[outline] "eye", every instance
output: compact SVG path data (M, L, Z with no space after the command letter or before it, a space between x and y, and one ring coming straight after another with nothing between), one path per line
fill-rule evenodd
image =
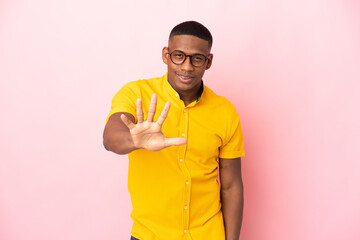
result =
M176 58L180 59L184 57L184 54L177 52L172 54L174 55L173 56Z
M194 55L193 57L193 61L200 62L204 61L205 59L205 57L201 55Z

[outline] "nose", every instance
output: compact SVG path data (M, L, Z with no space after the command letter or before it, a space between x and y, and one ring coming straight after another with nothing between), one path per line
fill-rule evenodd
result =
M190 56L186 56L185 61L180 65L181 69L181 70L186 71L193 71L194 69L193 65L191 63Z

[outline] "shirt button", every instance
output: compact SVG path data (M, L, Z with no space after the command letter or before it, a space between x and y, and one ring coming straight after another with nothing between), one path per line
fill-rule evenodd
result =
M180 162L183 162L183 159L180 159Z
M186 109L184 109L184 112L186 112Z
M177 97L180 95L176 94L174 95Z
M182 133L182 136L185 136L185 133Z
M188 231L185 229L184 232L185 233Z
M187 209L187 206L184 206L184 209Z
M188 185L189 183L189 181L184 182Z

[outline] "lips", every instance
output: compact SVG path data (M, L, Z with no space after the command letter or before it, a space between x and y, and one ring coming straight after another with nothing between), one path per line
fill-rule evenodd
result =
M180 74L176 73L177 77L180 78L181 81L183 82L187 82L191 81L194 77L194 76L184 74Z

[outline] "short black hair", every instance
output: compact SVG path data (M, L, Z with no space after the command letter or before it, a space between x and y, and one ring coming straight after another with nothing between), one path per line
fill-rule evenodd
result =
M203 25L195 21L187 21L179 24L174 27L170 33L169 40L174 36L179 35L190 35L195 36L204 40L208 41L210 49L212 46L213 39L209 30Z

